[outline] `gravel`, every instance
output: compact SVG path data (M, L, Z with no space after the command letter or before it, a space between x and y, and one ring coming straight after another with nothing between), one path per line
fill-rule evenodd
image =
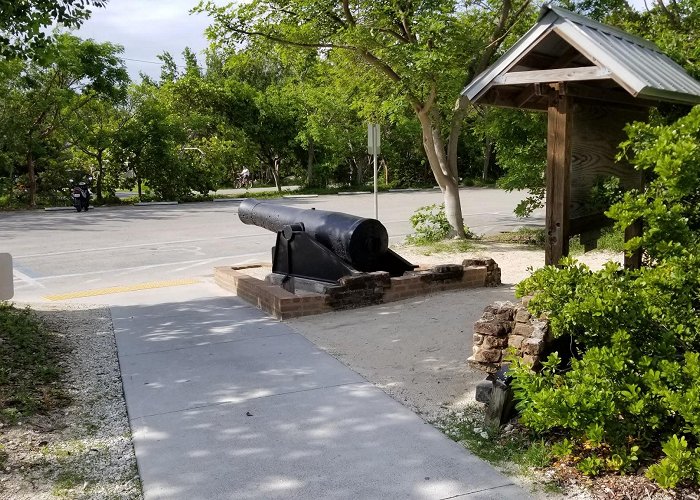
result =
M46 499L61 498L84 499L141 499L142 495L124 399L111 317L108 308L99 306L32 304L31 307L52 333L59 337L66 349L62 351L62 364L65 371L64 382L72 401L69 406L46 415L38 415L2 431L0 440L8 457L0 474L0 499Z

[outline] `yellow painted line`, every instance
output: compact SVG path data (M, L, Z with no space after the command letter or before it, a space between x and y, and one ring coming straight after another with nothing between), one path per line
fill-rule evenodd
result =
M129 292L168 287L195 284L201 282L196 279L180 279L176 280L160 281L147 282L139 284L122 286L118 286L99 289L88 290L69 293L45 296L44 299L56 301L95 296Z

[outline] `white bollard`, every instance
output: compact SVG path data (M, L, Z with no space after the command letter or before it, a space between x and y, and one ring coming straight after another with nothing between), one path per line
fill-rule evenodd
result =
M14 294L13 279L13 271L12 258L9 253L0 253L0 300L8 300L12 298Z

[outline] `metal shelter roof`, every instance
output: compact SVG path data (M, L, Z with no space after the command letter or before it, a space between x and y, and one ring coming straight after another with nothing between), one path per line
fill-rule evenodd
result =
M689 104L700 104L700 82L689 76L681 67L660 51L655 44L617 29L551 5L545 5L542 9L539 21L495 63L476 77L461 93L471 101L510 107L542 109L547 106L535 84L563 82L576 86L583 84L588 95L604 95L611 100L631 101L630 96L647 103L662 101Z

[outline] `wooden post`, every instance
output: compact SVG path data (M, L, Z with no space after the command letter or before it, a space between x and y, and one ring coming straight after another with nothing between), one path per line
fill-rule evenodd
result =
M625 254L624 259L624 269L637 269L641 268L642 262L642 249L640 248L630 255ZM641 221L637 221L625 229L624 236L625 243L634 237L641 236L643 232L643 229Z
M546 225L547 237L545 247L545 265L557 265L562 256L568 256L569 246L569 211L572 121L571 104L571 98L565 95L563 83L556 86L558 92L550 97L548 113L546 189Z

